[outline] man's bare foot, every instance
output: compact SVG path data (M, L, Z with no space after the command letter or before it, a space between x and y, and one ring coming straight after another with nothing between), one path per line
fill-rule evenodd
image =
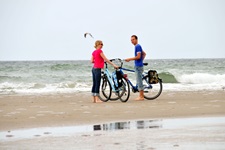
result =
M143 101L145 99L141 97L139 97L134 100L139 101Z

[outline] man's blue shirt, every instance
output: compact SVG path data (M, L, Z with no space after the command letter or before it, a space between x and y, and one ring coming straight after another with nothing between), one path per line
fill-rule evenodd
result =
M141 45L137 44L136 46L135 44L135 58L140 51L141 55L140 59L136 60L135 61L135 66L142 67L143 67L143 58L142 53L143 51Z

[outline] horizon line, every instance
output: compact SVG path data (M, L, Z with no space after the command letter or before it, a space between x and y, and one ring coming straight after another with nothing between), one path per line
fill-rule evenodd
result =
M25 60L0 60L0 62L9 61L90 61L87 59L72 59L74 60L70 59L57 59L59 60L55 59L56 60L52 59L38 60L39 59L35 60L27 60L23 59ZM147 59L144 60L176 60L185 59L183 60L188 59L193 59L191 60L198 59L225 59L225 57L221 58L223 57L219 58L161 58ZM117 59L116 57L115 59Z

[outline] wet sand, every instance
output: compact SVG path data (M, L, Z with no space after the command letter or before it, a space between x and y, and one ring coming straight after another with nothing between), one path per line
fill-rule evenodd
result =
M64 95L38 95L21 96L17 95L11 96L0 96L0 149L94 149L165 149L224 149L225 145L225 91L203 91L199 92L164 92L158 99L151 101L133 101L138 94L133 94L127 103L123 103L119 101L110 101L106 103L92 103L89 94L83 92L74 94Z
M143 101L134 101L134 100L138 93L133 93L127 103L123 103L119 101L111 101L104 103L92 103L89 94L83 92L74 94L44 95L36 96L32 95L28 96L0 96L0 131L8 131L18 129L41 127L68 126L87 124L100 123L111 121L130 120L136 119L165 118L190 117L194 117L225 116L225 91L214 91L212 92L206 91L200 92L163 92L161 96L158 99L150 101L147 100Z
M111 122L104 124L100 124L81 126L55 127L30 129L13 131L9 133L5 132L0 132L1 143L0 146L1 149L63 149L111 149L151 149L149 150L155 149L159 150L164 149L177 149L181 150L186 149L198 149L202 150L209 149L223 150L225 146L225 117L206 117L202 118L185 118L181 119L139 120L135 121L135 120L124 122Z

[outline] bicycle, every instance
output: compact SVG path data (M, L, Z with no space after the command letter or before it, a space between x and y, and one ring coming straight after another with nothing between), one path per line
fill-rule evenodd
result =
M132 83L130 79L129 81L128 75L123 72L123 71L134 72L136 71L129 69L121 67L123 66L123 61L120 59L112 59L109 61L115 61L115 60L119 61L121 65L117 71L121 74L120 82L119 80L117 81L121 83L119 87L115 86L115 81L114 83L113 78L109 70L108 69L107 63L105 61L105 69L102 73L102 81L100 89L100 93L99 97L103 102L107 102L109 100L116 100L120 99L122 103L123 102L127 102L129 98L130 94L130 85L132 89L133 90L131 91L135 93L140 91L138 91L138 86L133 84ZM162 84L162 78L161 80L158 76L158 74L153 81L152 78L151 78L149 73L155 72L151 70L142 74L142 78L144 86L144 95L145 99L149 100L153 100L160 96L160 95L162 92L163 87ZM112 98L112 93L116 94L114 98ZM147 66L148 64L149 63L144 63L144 66Z

